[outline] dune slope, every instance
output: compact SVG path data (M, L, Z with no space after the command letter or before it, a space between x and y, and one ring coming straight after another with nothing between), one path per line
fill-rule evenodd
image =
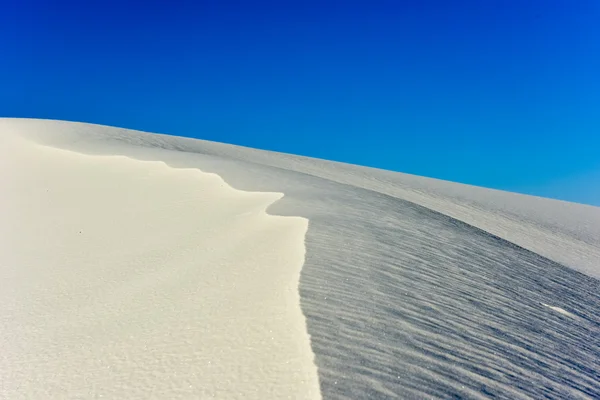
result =
M600 398L598 382L600 375L600 208L496 191L384 171L209 142L92 125L53 121L0 119L0 129L46 145L94 155L121 155L141 161L161 161L174 168L195 168L220 175L229 185L241 190L285 193L284 197L267 208L269 215L307 217L306 256L300 280L300 299L318 370L321 394L325 398Z
M276 193L244 193L228 187L218 175L201 173L198 169L174 169L161 162L140 161L120 156L91 156L39 145L22 138L4 133L2 145L0 273L3 288L0 292L0 348L0 399L105 398L116 399L231 398L320 398L318 382L304 319L299 306L298 281L304 257L305 218L268 216L263 210L282 196Z

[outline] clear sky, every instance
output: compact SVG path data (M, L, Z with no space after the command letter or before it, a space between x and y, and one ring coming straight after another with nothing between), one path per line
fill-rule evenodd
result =
M310 0L246 1L113 1L11 0L0 2L0 116L75 120L200 138L355 163L455 181L600 205L600 0L516 0L314 1Z

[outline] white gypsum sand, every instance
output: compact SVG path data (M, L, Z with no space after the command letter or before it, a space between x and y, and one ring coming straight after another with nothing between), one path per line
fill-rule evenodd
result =
M566 398L599 399L600 306L600 208L486 189L387 171L212 142L89 124L44 120L0 119L0 140L10 134L53 147L91 155L126 156L133 160L163 162L172 168L216 173L235 189L256 192L286 194L268 207L268 214L306 218L310 223L305 236L306 250L299 283L300 301L318 374L320 394L325 399L367 398L444 399L451 398L496 399ZM19 325L10 320L12 305L0 310L3 327ZM0 156L0 173L13 173L14 168ZM16 366L27 362L27 350L21 346ZM264 373L255 383L270 382L271 375ZM45 339L50 346L61 338L55 336ZM90 378L87 383L99 387L104 383ZM162 370L148 366L148 376ZM19 298L13 289L5 298ZM216 248L231 242L215 241ZM52 290L39 280L41 290ZM300 397L305 393L298 391L289 396ZM14 337L5 343L18 344Z
M304 317L299 306L298 281L304 258L304 237L308 224L306 218L270 216L264 210L282 196L276 193L250 193L231 189L219 176L194 169L174 169L161 162L138 161L120 156L91 156L40 145L4 131L0 139L0 275L0 398L31 399L105 398L109 399L194 398L320 398L318 382Z

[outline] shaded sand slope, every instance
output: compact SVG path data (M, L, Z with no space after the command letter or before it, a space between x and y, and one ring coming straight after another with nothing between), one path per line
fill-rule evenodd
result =
M285 197L268 208L270 214L300 216L310 219L306 240L306 258L300 281L301 302L318 368L323 398L600 398L600 281L600 209L592 207L525 196L336 163L207 142L89 125L52 121L0 120L0 129L27 132L27 136L47 144L93 154L121 154L143 160L162 160L172 167L194 167L217 173L236 189L285 193Z
M117 399L226 398L320 398L317 375L299 301L298 282L304 254L305 219L268 216L263 210L282 196L277 193L244 193L228 187L218 175L201 173L198 169L174 169L161 162L138 161L120 156L92 156L41 146L3 131L1 140L0 275L2 286L0 297L0 399L100 398Z

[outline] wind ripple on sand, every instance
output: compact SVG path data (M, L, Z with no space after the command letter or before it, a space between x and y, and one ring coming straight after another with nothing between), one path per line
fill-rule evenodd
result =
M548 398L599 398L600 324L600 285L597 280L557 264L470 226L413 204L386 196L359 190L352 196L359 201L337 201L338 213L346 215L347 219L312 220L307 242L307 257L301 281L301 294L319 370L324 398L499 398L503 399ZM545 307L546 302L575 316L570 317Z

